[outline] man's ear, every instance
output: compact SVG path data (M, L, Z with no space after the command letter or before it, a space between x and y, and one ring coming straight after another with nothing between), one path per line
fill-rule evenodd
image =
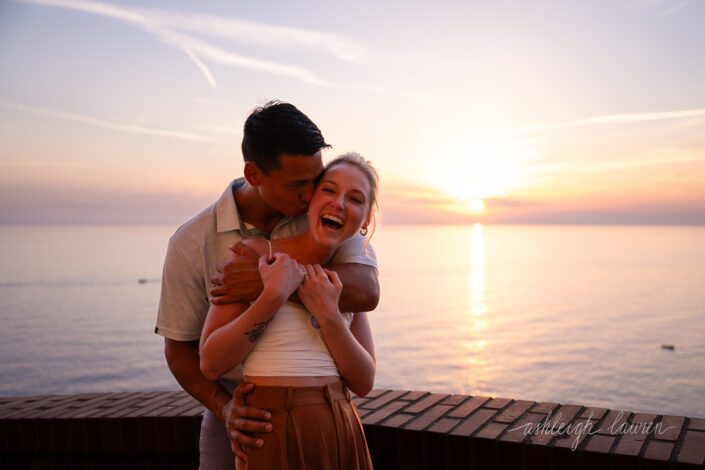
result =
M244 176L246 180L251 186L255 187L260 185L262 175L261 171L255 163L251 161L246 161L244 169Z

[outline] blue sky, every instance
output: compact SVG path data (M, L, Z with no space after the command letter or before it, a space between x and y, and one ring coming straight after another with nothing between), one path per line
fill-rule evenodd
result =
M334 147L324 158L355 149L375 162L381 173L383 222L456 223L705 223L705 27L705 0L658 0L503 2L358 2L344 5L321 2L195 2L43 0L31 1L0 0L0 223L179 223L212 201L243 168L239 148L242 123L252 108L274 98L290 101L311 116Z

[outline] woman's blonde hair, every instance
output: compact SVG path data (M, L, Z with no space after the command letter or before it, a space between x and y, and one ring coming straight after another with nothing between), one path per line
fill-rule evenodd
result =
M379 178L376 169L372 166L371 161L366 159L358 153L354 152L348 152L337 157L328 163L325 168L325 171L341 164L348 164L359 168L367 178L370 186L370 193L368 196L368 215L372 228L368 230L367 239L369 240L374 232L376 224L376 216L379 210L377 199L379 187Z

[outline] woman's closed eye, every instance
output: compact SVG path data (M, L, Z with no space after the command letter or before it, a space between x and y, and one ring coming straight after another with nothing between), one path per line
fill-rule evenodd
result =
M350 191L348 194L348 199L354 203L357 204L364 204L364 203L366 199L364 195L360 192L356 190L357 191Z

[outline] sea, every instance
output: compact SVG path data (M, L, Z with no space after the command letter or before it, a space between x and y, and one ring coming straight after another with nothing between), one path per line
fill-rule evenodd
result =
M376 345L377 373L375 387L492 396L576 404L655 413L705 417L705 226L568 226L494 225L444 226L379 225L372 241L378 260L382 293L379 306L370 316ZM93 392L178 390L163 358L163 339L153 333L160 291L160 277L167 241L176 226L2 226L0 234L0 397Z

